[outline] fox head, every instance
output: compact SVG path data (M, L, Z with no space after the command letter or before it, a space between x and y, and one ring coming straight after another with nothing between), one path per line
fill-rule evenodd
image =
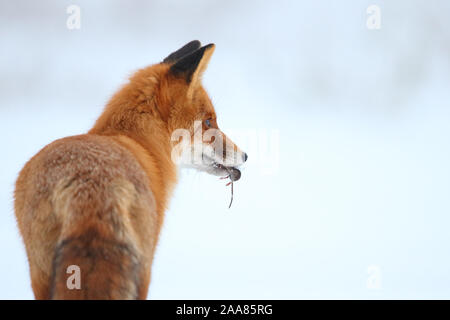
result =
M201 83L201 78L215 49L215 44L209 44L202 47L198 41L193 41L168 56L163 63L169 64L168 75L171 83L175 83L179 88L179 93L170 113L169 124L172 131L171 139L173 144L172 158L183 165L216 175L228 175L234 181L240 179L240 171L236 168L247 160L247 154L239 149L218 127L217 116L212 103Z
M191 167L218 176L229 176L231 180L235 181L239 179L241 175L238 167L247 160L247 154L240 149L220 130L215 109L201 82L202 76L216 47L213 43L202 47L199 41L191 41L183 47L167 56L161 63L139 70L130 78L130 82L121 89L110 101L91 133L104 132L111 128L115 131L119 130L125 134L146 145L148 150L162 151L169 155L172 161L187 167Z

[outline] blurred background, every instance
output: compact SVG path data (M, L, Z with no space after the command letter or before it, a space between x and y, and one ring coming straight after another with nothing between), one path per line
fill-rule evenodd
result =
M448 1L254 1L213 1L209 0L175 1L0 0L0 142L3 152L0 163L0 299L33 299L27 261L13 213L13 192L15 179L25 162L44 146L55 139L88 131L111 96L135 70L160 61L170 53L191 40L198 39L204 44L214 42L217 47L203 81L215 105L221 128L250 155L240 180L234 184L234 203L229 210L230 190L216 177L191 171L182 171L166 217L155 259L149 299L311 299L450 298L450 153L449 149L450 127L450 26ZM66 11L72 4L80 8L80 29L69 29L66 22L72 15ZM368 29L367 20L374 16L366 10L371 5L378 5L380 29Z

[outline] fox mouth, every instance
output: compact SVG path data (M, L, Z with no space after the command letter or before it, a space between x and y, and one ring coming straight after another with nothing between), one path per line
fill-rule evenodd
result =
M228 174L228 179L229 177L231 181L236 181L240 179L241 175L241 171L238 169L234 167L228 167L221 164L215 162L214 164L213 162L213 167L227 172Z
M226 166L218 162L210 157L202 154L203 160L205 160L209 163L207 172L214 175L221 176L221 179L231 179L226 185L227 186L231 185L231 198L229 208L231 207L233 200L233 183L241 178L241 171L235 167L231 166Z
M208 167L214 170L211 170L213 171L207 170L208 172L212 174L220 176L221 175L226 175L222 178L229 178L232 182L239 180L241 177L241 171L235 167L231 166L227 166L218 162L214 159L204 154L202 156L204 163L209 163Z
M231 185L231 198L230 203L228 207L229 208L231 207L233 200L233 182L239 180L241 176L241 171L238 169L234 167L228 167L218 163L213 163L213 167L220 170L225 171L229 174L228 175L220 179L230 179L230 183L229 181L226 186Z

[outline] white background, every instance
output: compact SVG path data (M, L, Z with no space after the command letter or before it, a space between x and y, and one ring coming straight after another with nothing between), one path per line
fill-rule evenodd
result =
M0 3L0 185L0 299L33 299L24 248L17 229L13 209L13 188L18 172L27 160L44 146L55 139L88 131L109 98L134 70L160 61L171 52L193 39L215 43L217 47L203 81L216 107L221 128L250 155L240 181L236 182L234 205L228 210L230 193L222 181L202 173L183 171L170 205L155 259L149 298L215 299L382 298L450 298L450 175L449 128L450 113L449 66L450 36L449 3L445 1L195 1L0 1ZM71 3L81 7L81 30L68 30L66 9ZM372 3L381 7L381 30L368 30L366 9ZM378 290L368 287L370 265L378 271ZM275 131L279 139L272 144L264 135Z

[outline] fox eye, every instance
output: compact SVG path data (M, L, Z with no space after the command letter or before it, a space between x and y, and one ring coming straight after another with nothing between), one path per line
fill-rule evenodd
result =
M211 119L207 119L204 121L206 126L209 127L211 127Z

